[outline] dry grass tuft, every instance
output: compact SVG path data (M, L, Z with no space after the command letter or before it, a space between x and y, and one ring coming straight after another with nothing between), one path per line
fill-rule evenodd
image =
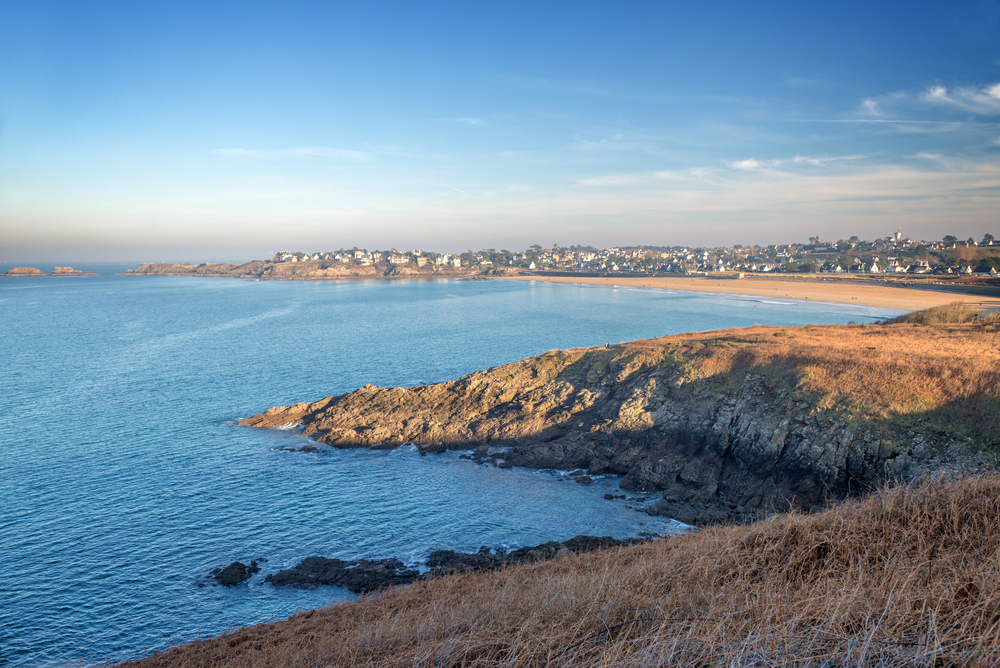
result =
M962 302L953 302L953 303L903 315L886 321L887 324L896 324L905 323L927 325L962 323L974 322L980 319L981 315L978 309Z
M293 616L286 621L242 629L218 638L181 646L129 665L144 667L287 666L793 666L983 666L1000 664L1000 483L999 477L972 477L949 481L927 481L890 490L813 515L790 514L751 526L718 527L654 543L571 556L494 573L455 576L388 591L380 595Z
M685 367L689 377L701 379L720 392L728 392L749 373L766 376L772 385L784 385L795 398L808 401L819 410L839 412L858 428L874 428L897 433L923 433L932 440L957 437L979 448L996 449L1000 446L1000 318L979 318L977 311L956 307L936 315L914 317L977 317L970 321L925 327L913 322L876 325L842 325L788 328L761 327L680 335L630 344L633 349L664 345Z

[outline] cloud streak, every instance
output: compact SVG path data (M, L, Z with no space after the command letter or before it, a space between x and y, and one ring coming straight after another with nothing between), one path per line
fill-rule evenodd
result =
M933 105L938 105L980 115L1000 115L1000 82L983 88L957 88L951 91L942 86L934 86L928 89L922 96L922 100Z
M368 161L372 159L372 155L368 152L355 150L317 146L282 149L272 149L268 150L236 148L226 148L212 149L210 153L232 158L244 158L273 160L302 157L314 157L353 161Z

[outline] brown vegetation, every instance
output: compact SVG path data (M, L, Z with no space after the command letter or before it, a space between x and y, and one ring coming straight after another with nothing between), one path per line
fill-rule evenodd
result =
M785 328L759 327L684 334L632 342L606 348L557 351L477 373L440 385L385 389L368 386L348 395L272 409L242 422L247 426L270 427L304 421L306 434L322 442L340 446L496 442L543 436L553 428L574 429L586 410L592 410L601 387L628 388L645 374L680 372L685 382L700 381L706 392L717 395L741 386L749 374L763 376L771 387L785 389L795 401L806 401L821 413L843 415L853 424L898 430L901 425L930 437L958 437L979 447L1000 447L1000 317L981 318L977 310L958 303L910 314L881 325L840 325ZM635 431L635 417L621 414L605 431ZM673 384L673 375L659 379L659 387Z
M790 514L750 526L717 527L654 543L571 556L493 573L450 577L392 590L373 597L298 614L285 621L246 628L218 638L182 646L129 665L138 667L283 666L870 666L986 666L1000 663L1000 494L1000 478L976 477L949 481L928 481L887 491L813 515Z

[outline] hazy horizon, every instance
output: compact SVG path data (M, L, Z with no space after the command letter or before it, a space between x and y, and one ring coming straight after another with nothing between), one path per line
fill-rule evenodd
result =
M608 5L595 3L468 5L458 3L350 5L304 2L138 4L116 1L88 4L17 0L0 6L0 262L177 260L194 262L263 259L278 249L425 248L441 252L553 245L745 245L804 242L809 236L882 238L898 229L912 238L974 237L1000 232L1000 3L841 3L826 8L790 2Z

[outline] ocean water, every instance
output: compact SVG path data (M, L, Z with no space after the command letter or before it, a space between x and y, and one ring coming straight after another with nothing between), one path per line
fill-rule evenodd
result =
M270 587L262 577L312 555L346 558L395 556L414 563L438 547L471 551L482 545L516 547L585 533L621 537L677 530L676 525L602 498L618 481L609 476L588 487L568 482L560 472L492 469L448 455L420 457L412 450L291 452L282 449L304 441L295 431L264 431L237 427L238 420L268 408L349 391L367 383L390 386L437 382L549 350L756 323L781 325L868 322L891 313L862 307L677 292L519 282L264 282L233 279L99 276L0 280L0 666L86 665L134 657L185 641L351 597L335 587L308 591ZM266 557L263 572L236 588L198 586L211 568Z

